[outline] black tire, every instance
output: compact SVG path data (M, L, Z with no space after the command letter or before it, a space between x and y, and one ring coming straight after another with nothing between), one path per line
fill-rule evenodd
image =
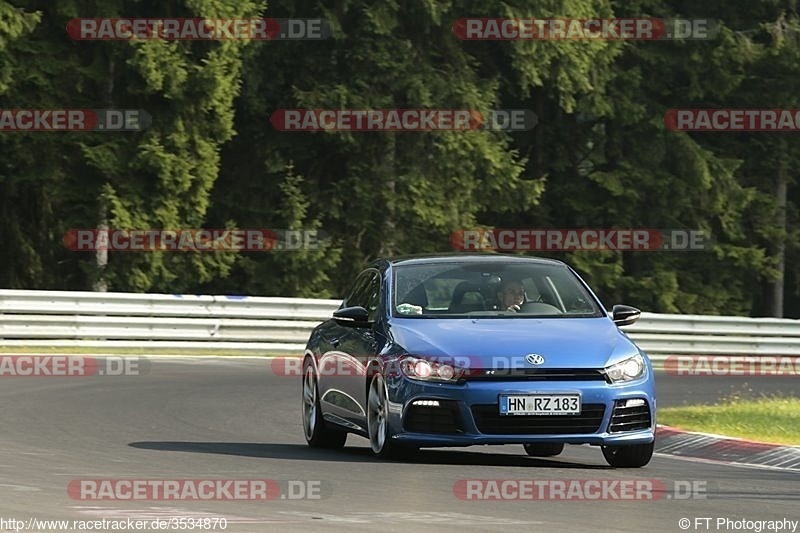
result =
M305 360L303 367L302 390L302 412L304 433L308 445L313 448L334 449L341 449L345 444L347 437L347 433L343 431L332 430L327 426L322 414L319 399L319 395L315 371L309 360Z
M616 446L602 446L602 452L609 465L618 468L639 468L648 464L652 457L654 449L654 442L646 444Z
M403 445L393 442L389 433L388 412L388 394L383 376L379 373L374 373L369 383L367 406L367 415L368 435L372 452L377 457L385 459L406 459L412 457L418 448Z
M557 443L553 444L549 443L534 443L530 444L524 444L524 448L527 454L528 455L534 457L550 457L559 455L563 452L565 445L562 443Z

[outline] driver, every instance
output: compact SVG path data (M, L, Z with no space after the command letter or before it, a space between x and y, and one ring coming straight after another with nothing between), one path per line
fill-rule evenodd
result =
M514 280L505 280L500 286L496 296L499 303L499 310L518 312L521 310L521 306L525 303L526 299L525 290L523 285L520 281Z

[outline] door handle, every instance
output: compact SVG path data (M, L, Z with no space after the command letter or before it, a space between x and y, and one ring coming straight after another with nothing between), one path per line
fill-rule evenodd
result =
M340 344L340 338L334 338L329 340L330 344L334 347L338 347Z

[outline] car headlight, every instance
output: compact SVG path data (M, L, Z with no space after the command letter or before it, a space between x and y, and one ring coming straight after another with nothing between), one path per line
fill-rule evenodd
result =
M455 365L430 359L426 359L412 356L403 356L400 361L400 368L403 374L409 378L430 381L453 382L457 381L465 374L465 370Z
M606 374L613 383L630 381L639 378L644 374L646 366L643 358L639 353L637 355L605 368Z

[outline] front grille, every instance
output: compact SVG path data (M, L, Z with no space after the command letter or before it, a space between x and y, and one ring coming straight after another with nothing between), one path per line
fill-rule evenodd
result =
M534 416L508 415L499 415L499 404L474 404L471 409L478 430L484 434L529 434L536 435L559 434L582 434L595 433L599 430L605 411L605 404L589 404L582 405L582 412L577 415L538 415Z
M532 368L510 369L484 369L477 368L473 369L469 369L467 375L462 379L465 381L481 381L496 380L519 381L607 381L605 373L601 370L593 369L536 369Z
M440 406L423 406L411 404L406 411L404 425L405 430L409 432L432 433L464 433L462 418L456 401L446 400L438 400Z
M617 432L641 430L650 428L651 424L651 416L649 406L645 400L644 405L629 407L624 407L628 400L616 400L609 427L609 432L613 433Z

